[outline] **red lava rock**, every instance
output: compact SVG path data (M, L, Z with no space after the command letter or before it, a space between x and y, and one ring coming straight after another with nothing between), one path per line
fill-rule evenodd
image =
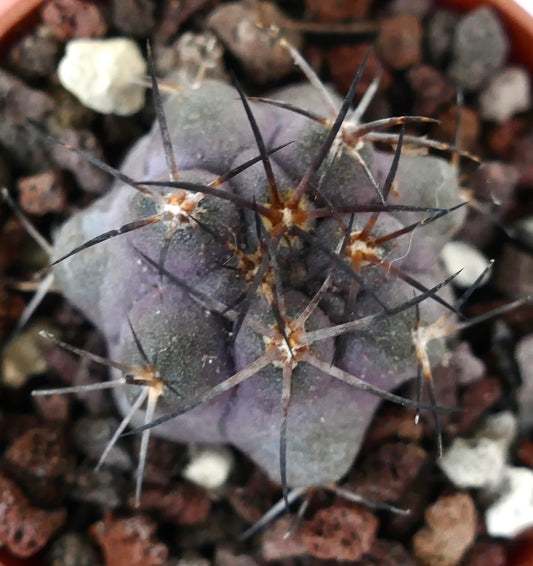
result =
M47 511L32 507L14 483L0 474L0 546L5 545L10 552L17 557L24 558L34 555L45 546L50 539L64 524L66 517L66 510Z
M58 429L54 427L36 427L28 430L11 444L5 452L5 464L8 471L37 501L44 502L56 501L62 495L62 481L67 473L73 468L74 458L68 451L64 434Z
M529 253L521 250L511 245L505 245L499 261L497 262L494 280L496 286L509 297L518 298L523 297L529 294L533 291L533 256Z
M48 566L97 566L101 563L97 558L96 548L81 534L71 531L63 534L50 543L50 547L46 554Z
M168 555L168 548L155 537L157 525L150 519L141 515L123 518L113 518L109 513L102 520L91 526L90 531L104 551L106 566L158 566L166 563Z
M474 110L465 106L461 110L461 130L459 142L459 147L464 150L470 151L475 153L478 148L481 125L479 114ZM441 123L434 128L436 138L451 143L455 143L457 124L457 116L458 112L457 107L454 105L442 110L437 117Z
M368 455L354 473L354 477L349 482L349 489L375 502L397 503L405 493L409 486L416 478L429 457L423 449L413 444L405 444L401 442L383 444L376 452Z
M60 212L64 209L66 202L66 191L61 174L55 171L47 171L28 177L19 178L17 185L20 195L20 203L24 210L29 214L41 215L51 212Z
M530 566L533 562L533 528L529 528L516 537L512 542L508 548L506 566Z
M184 458L183 456L184 452L182 447L171 442L156 438L151 438L149 443L144 478L146 485L150 485L156 487L172 487L173 483L173 478L180 475L183 467ZM135 439L135 444L134 453L138 455L140 446L140 434Z
M32 78L36 76L45 77L50 75L55 72L60 53L60 47L59 43L48 26L38 26L34 32L23 37L10 48L8 55L8 59L11 67L19 74L25 77Z
M425 517L427 525L418 531L413 538L413 547L416 558L425 566L454 566L459 563L467 550L474 541L476 533L476 512L474 502L468 494L459 493L446 497L442 497L426 510Z
M62 145L54 144L52 151L54 158L59 166L69 170L74 176L79 185L88 192L99 193L103 192L109 185L109 178L108 174L90 163L79 154L68 149ZM60 134L63 142L86 152L99 159L104 160L102 148L95 135L90 130L77 130L68 128Z
M160 24L154 35L155 42L160 43L168 43L178 31L182 23L186 21L189 17L209 3L211 0L163 0L162 16Z
M357 45L345 45L331 48L327 50L326 57L329 63L332 78L339 92L344 93L348 91L355 74L357 70L363 61L370 45L368 44L359 44ZM383 68L374 50L373 50L369 58L359 85L356 92L357 97L361 97L381 69L383 73L380 84L380 90L384 91L390 86L392 79L390 73Z
M211 28L226 47L240 62L254 81L260 84L273 80L278 80L294 70L294 62L289 52L277 42L272 39L267 31L259 29L257 25L260 21L265 27L271 24L278 25L283 23L284 17L277 7L269 2L260 2L260 12L237 2L232 2L220 6L213 11L207 21L207 27ZM302 45L302 38L297 31L284 30L284 37L299 50Z
M291 531L290 536L286 536L287 532L293 527L295 517L292 515L284 515L267 528L263 535L261 547L264 560L268 562L282 560L286 558L301 556L307 553L307 545L300 539L300 528Z
M48 0L43 6L41 10L42 21L52 28L55 35L60 41L65 42L73 38L87 38L102 37L106 35L107 31L107 24L100 8L92 2L81 0Z
M453 84L441 73L437 69L425 64L421 64L413 67L407 72L407 78L415 96L412 112L415 114L426 116L430 116L434 115L439 107L454 101L456 89Z
M476 381L466 386L461 396L461 402L462 412L455 414L452 422L446 428L447 439L470 432L479 419L484 415L486 411L500 400L502 393L502 389L499 379L488 377Z
M487 138L489 146L500 158L510 158L512 149L516 140L528 127L527 121L522 118L513 117L495 126L490 132Z
M169 489L149 488L143 489L139 504L139 510L142 512L157 513L161 520L182 526L187 525L194 525L205 521L210 511L211 506L209 498L206 491L199 487L188 483L181 483ZM129 502L130 506L135 507L135 500L133 496Z
M533 440L529 439L524 439L518 444L517 449L517 456L521 463L528 467L533 468Z
M0 143L9 156L10 163L36 172L50 167L50 158L47 145L43 141L41 134L34 128L28 125L28 119L33 119L39 122L45 122L54 110L54 101L50 96L41 91L30 88L12 74L0 69L0 97L2 104L0 111Z
M415 410L406 409L402 407L384 407L377 415L371 427L367 433L365 441L365 445L371 447L378 446L389 440L401 439L415 443L421 439L423 432L422 426L415 422Z
M342 20L350 20L366 18L369 14L370 0L329 0L326 2L322 0L306 0L306 16L310 19L323 22L330 22Z
M461 563L462 566L512 566L507 563L505 549L503 545L489 540L482 540L476 542L466 553L462 562Z
M312 520L303 522L300 528L300 539L306 545L308 553L317 558L327 560L331 559L356 561L364 554L368 552L374 543L379 522L371 512L359 505L338 500L332 506L318 511L314 516Z
M70 395L45 395L34 397L32 400L38 412L44 421L51 423L66 423L68 419L72 402Z
M518 170L520 175L519 182L522 184L533 185L533 134L529 133L528 134L520 138L515 142L512 154L512 162Z
M392 0L387 6L387 13L392 15L403 14L409 14L414 15L420 18L424 18L433 6L432 0Z
M266 476L259 468L255 468L250 478L244 487L229 487L227 493L227 497L237 514L245 521L250 524L257 522L268 510L272 506L275 494L280 491Z
M137 37L149 37L154 29L156 24L156 16L155 14L157 1L152 0L112 0L112 17L113 23L122 34Z
M458 15L450 11L439 9L430 17L427 28L427 40L429 53L433 62L440 65L450 53L454 35L455 26L457 25Z
M401 442L389 442L367 456L355 472L354 479L349 482L351 490L373 501L381 503L397 503L409 486L416 478L429 457L426 451L414 444L405 444Z
M382 24L377 44L378 55L385 65L394 70L401 70L414 65L420 62L422 58L421 46L422 34L422 29L420 21L417 17L407 14L401 14L391 18L385 19Z
M480 166L478 170L469 176L468 188L472 191L472 198L476 200L480 207L485 213L481 212L477 206L469 207L468 218L456 237L461 240L466 240L479 248L483 248L489 245L498 234L494 218L503 219L505 215L515 204L515 189L519 179L519 172L513 165L499 161L487 161Z
M20 295L10 293L1 282L0 284L0 341L7 335L8 331L19 317L24 309L24 301Z
M382 540L376 540L369 552L358 561L357 566L416 566L416 561L400 543L394 541Z
M224 546L225 547L218 547L216 550L215 563L216 566L258 566L258 563L251 557L244 554L240 555L236 553L235 549Z
M27 559L23 559L17 558L11 554L4 548L0 548L0 566L45 566L43 560L39 556L35 556Z

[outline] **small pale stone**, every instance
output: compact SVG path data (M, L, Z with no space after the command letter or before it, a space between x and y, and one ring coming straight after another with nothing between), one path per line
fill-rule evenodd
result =
M36 321L17 337L5 350L2 360L2 376L1 383L6 386L13 388L20 388L25 384L29 377L46 371L47 367L47 363L43 354L45 349L49 347L49 343L39 335L39 331L45 329L50 331L54 331L50 326Z
M183 471L183 476L189 481L206 489L216 489L224 485L233 467L233 454L227 447L206 447L194 451L188 464Z
M533 526L533 470L526 468L508 467L505 474L504 480L498 490L499 498L486 510L485 519L487 531L490 536L497 537L513 538L529 527Z
M476 512L474 502L468 494L459 493L446 497L442 497L426 510L425 515L427 526L419 530L413 538L413 551L420 564L424 566L455 566L459 564L463 556L474 541L476 532Z
M454 485L459 488L493 489L499 485L504 474L509 448L516 435L517 429L517 420L511 412L502 412L487 418L474 437L470 439L458 438L454 440L439 462L439 466Z
M140 110L144 104L144 87L140 83L146 73L146 64L136 43L131 40L123 38L103 39L74 39L67 43L65 56L61 61L58 68L58 76L62 85L76 96L85 106L102 113L114 113L120 115L130 115Z
M485 119L495 121L499 123L503 122L518 113L528 110L531 105L531 92L529 75L525 69L520 67L510 67L505 69L492 78L487 86L481 93L479 97L480 109L481 116Z
M466 242L458 241L447 242L441 252L441 259L447 274L451 275L462 269L462 270L455 278L453 283L459 287L468 288L473 284L489 263L487 258L474 247ZM482 281L482 285L488 281L488 275Z
M439 465L450 481L457 487L461 489L473 488L477 489L490 487L493 483L497 483L504 471L506 455L498 443L486 438L468 440L461 438L457 438L439 461Z
M522 339L517 345L515 354L522 378L522 384L518 393L519 415L520 427L524 430L530 429L533 425L533 333Z
M455 29L455 36L453 46L453 59L448 71L452 79L465 89L472 90L479 88L499 69L504 65L509 49L509 40L497 13L491 6L481 6L462 17Z

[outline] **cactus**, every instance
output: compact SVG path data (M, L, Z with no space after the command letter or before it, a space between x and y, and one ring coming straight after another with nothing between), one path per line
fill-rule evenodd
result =
M421 409L421 402L406 400L390 392L416 375L421 355L413 339L415 326L428 326L455 309L437 258L440 249L465 219L454 169L443 159L429 156L401 156L403 133L394 137L399 144L394 155L376 150L372 144L374 129L423 119L404 117L369 126L345 119L360 73L343 102L327 94L331 120L320 117L324 97L308 84L287 88L273 94L276 103L248 102L241 92L221 82L205 80L198 89L181 83L179 91L166 95L153 129L133 147L108 194L68 220L56 236L52 256L53 276L62 293L94 323L107 340L109 359L93 358L112 367L115 399L126 420L143 431L145 445L150 432L178 442L231 443L250 457L286 489L331 484L339 480L351 466L381 398ZM450 352L443 336L424 342L424 359L430 367L440 364ZM431 408L436 418L440 409L433 401ZM154 97L160 99L154 82Z

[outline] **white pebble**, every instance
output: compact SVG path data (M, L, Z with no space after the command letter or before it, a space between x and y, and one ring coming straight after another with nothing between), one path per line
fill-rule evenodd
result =
M140 83L146 73L146 63L135 41L123 38L103 39L73 39L67 43L65 55L58 66L58 76L62 85L73 94L87 107L105 114L132 115L144 106L144 87Z
M483 489L488 488L499 482L505 468L506 454L499 443L486 438L465 440L467 439L459 438L454 440L450 447L439 461L439 466L453 484L460 489Z
M452 282L458 287L467 288L471 286L487 266L489 262L487 258L478 250L474 247L466 242L460 241L450 241L443 248L440 256L447 274L451 275L462 269ZM482 284L486 283L488 279L488 275L483 279Z
M527 528L533 526L533 470L526 468L510 467L505 470L504 479L498 491L498 496L494 503L486 510L485 519L487 531L490 536L497 537L513 538Z
M457 487L463 489L473 488L478 489L493 489L500 484L504 475L509 449L517 434L517 422L515 416L510 412L504 412L488 417L472 439L456 438L440 460L439 465L450 481Z
M192 451L191 459L183 471L183 476L188 480L206 489L214 490L224 485L233 467L233 454L227 447L209 447L203 447Z
M479 96L480 110L480 114L484 119L498 122L502 122L510 118L517 113L525 111L529 109L531 105L531 94L529 74L526 70L520 67L508 67L493 77Z

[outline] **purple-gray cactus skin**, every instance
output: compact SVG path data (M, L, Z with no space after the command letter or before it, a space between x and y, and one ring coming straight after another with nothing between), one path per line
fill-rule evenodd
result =
M154 434L179 442L231 443L257 462L273 480L280 482L280 429L282 424L283 365L291 366L292 382L286 432L286 482L290 487L327 485L340 479L350 469L380 398L345 381L360 379L388 393L416 375L416 358L411 335L415 319L414 308L379 320L348 333L337 331L309 343L293 341L295 356L273 361L221 395L210 395L211 388L245 369L268 352L274 338L262 334L260 328L279 329L278 308L286 320L296 321L335 264L332 287L305 323L304 332L330 328L347 321L384 311L380 303L393 307L413 299L413 287L396 275L392 267L432 288L445 278L438 264L438 252L464 219L461 209L380 245L375 251L383 263L359 262L360 280L356 281L332 259L345 237L338 215L349 225L350 214L334 214L309 221L304 228L310 239L279 237L275 244L277 275L260 283L249 300L249 311L237 335L230 339L240 298L250 286L247 273L237 268L237 249L254 255L260 238L253 206L241 207L239 202L206 195L174 231L164 263L165 273L175 274L176 281L164 275L145 258L158 262L169 223L161 221L95 245L55 265L54 277L63 294L94 323L106 338L110 358L129 364L143 364L131 327L166 387L159 401L156 417L189 404L195 407L155 428ZM183 86L180 93L166 96L164 109L181 180L205 184L259 154L252 129L234 88L208 79L197 90ZM266 104L253 104L253 111L267 148L294 142L270 156L280 195L290 195L305 174L327 135L327 128L304 117ZM100 234L158 212L159 203L117 180L107 194L73 217L57 233L53 260ZM448 208L461 203L454 171L444 160L434 157L402 157L389 203ZM362 166L341 146L337 158L312 181L319 191L307 195L307 210L323 207L347 207L380 201ZM166 180L168 175L158 124L134 146L121 171L135 180ZM271 193L260 161L218 188L249 202L268 207ZM372 232L375 239L424 219L430 213L390 211L381 213ZM394 156L376 151L369 142L361 142L357 150L375 177L383 184ZM310 86L295 86L272 96L320 113L323 101ZM447 309L430 297L419 304L422 323L434 323ZM135 394L135 386L114 391L120 411L127 414ZM445 342L436 340L430 347L431 362L437 365L448 351ZM363 231L371 213L355 214L352 233ZM306 356L321 361L322 367L304 361ZM142 413L133 420L135 426L144 423ZM160 194L170 194L172 189L156 188ZM183 280L193 291L178 285ZM279 300L268 301L268 292Z

